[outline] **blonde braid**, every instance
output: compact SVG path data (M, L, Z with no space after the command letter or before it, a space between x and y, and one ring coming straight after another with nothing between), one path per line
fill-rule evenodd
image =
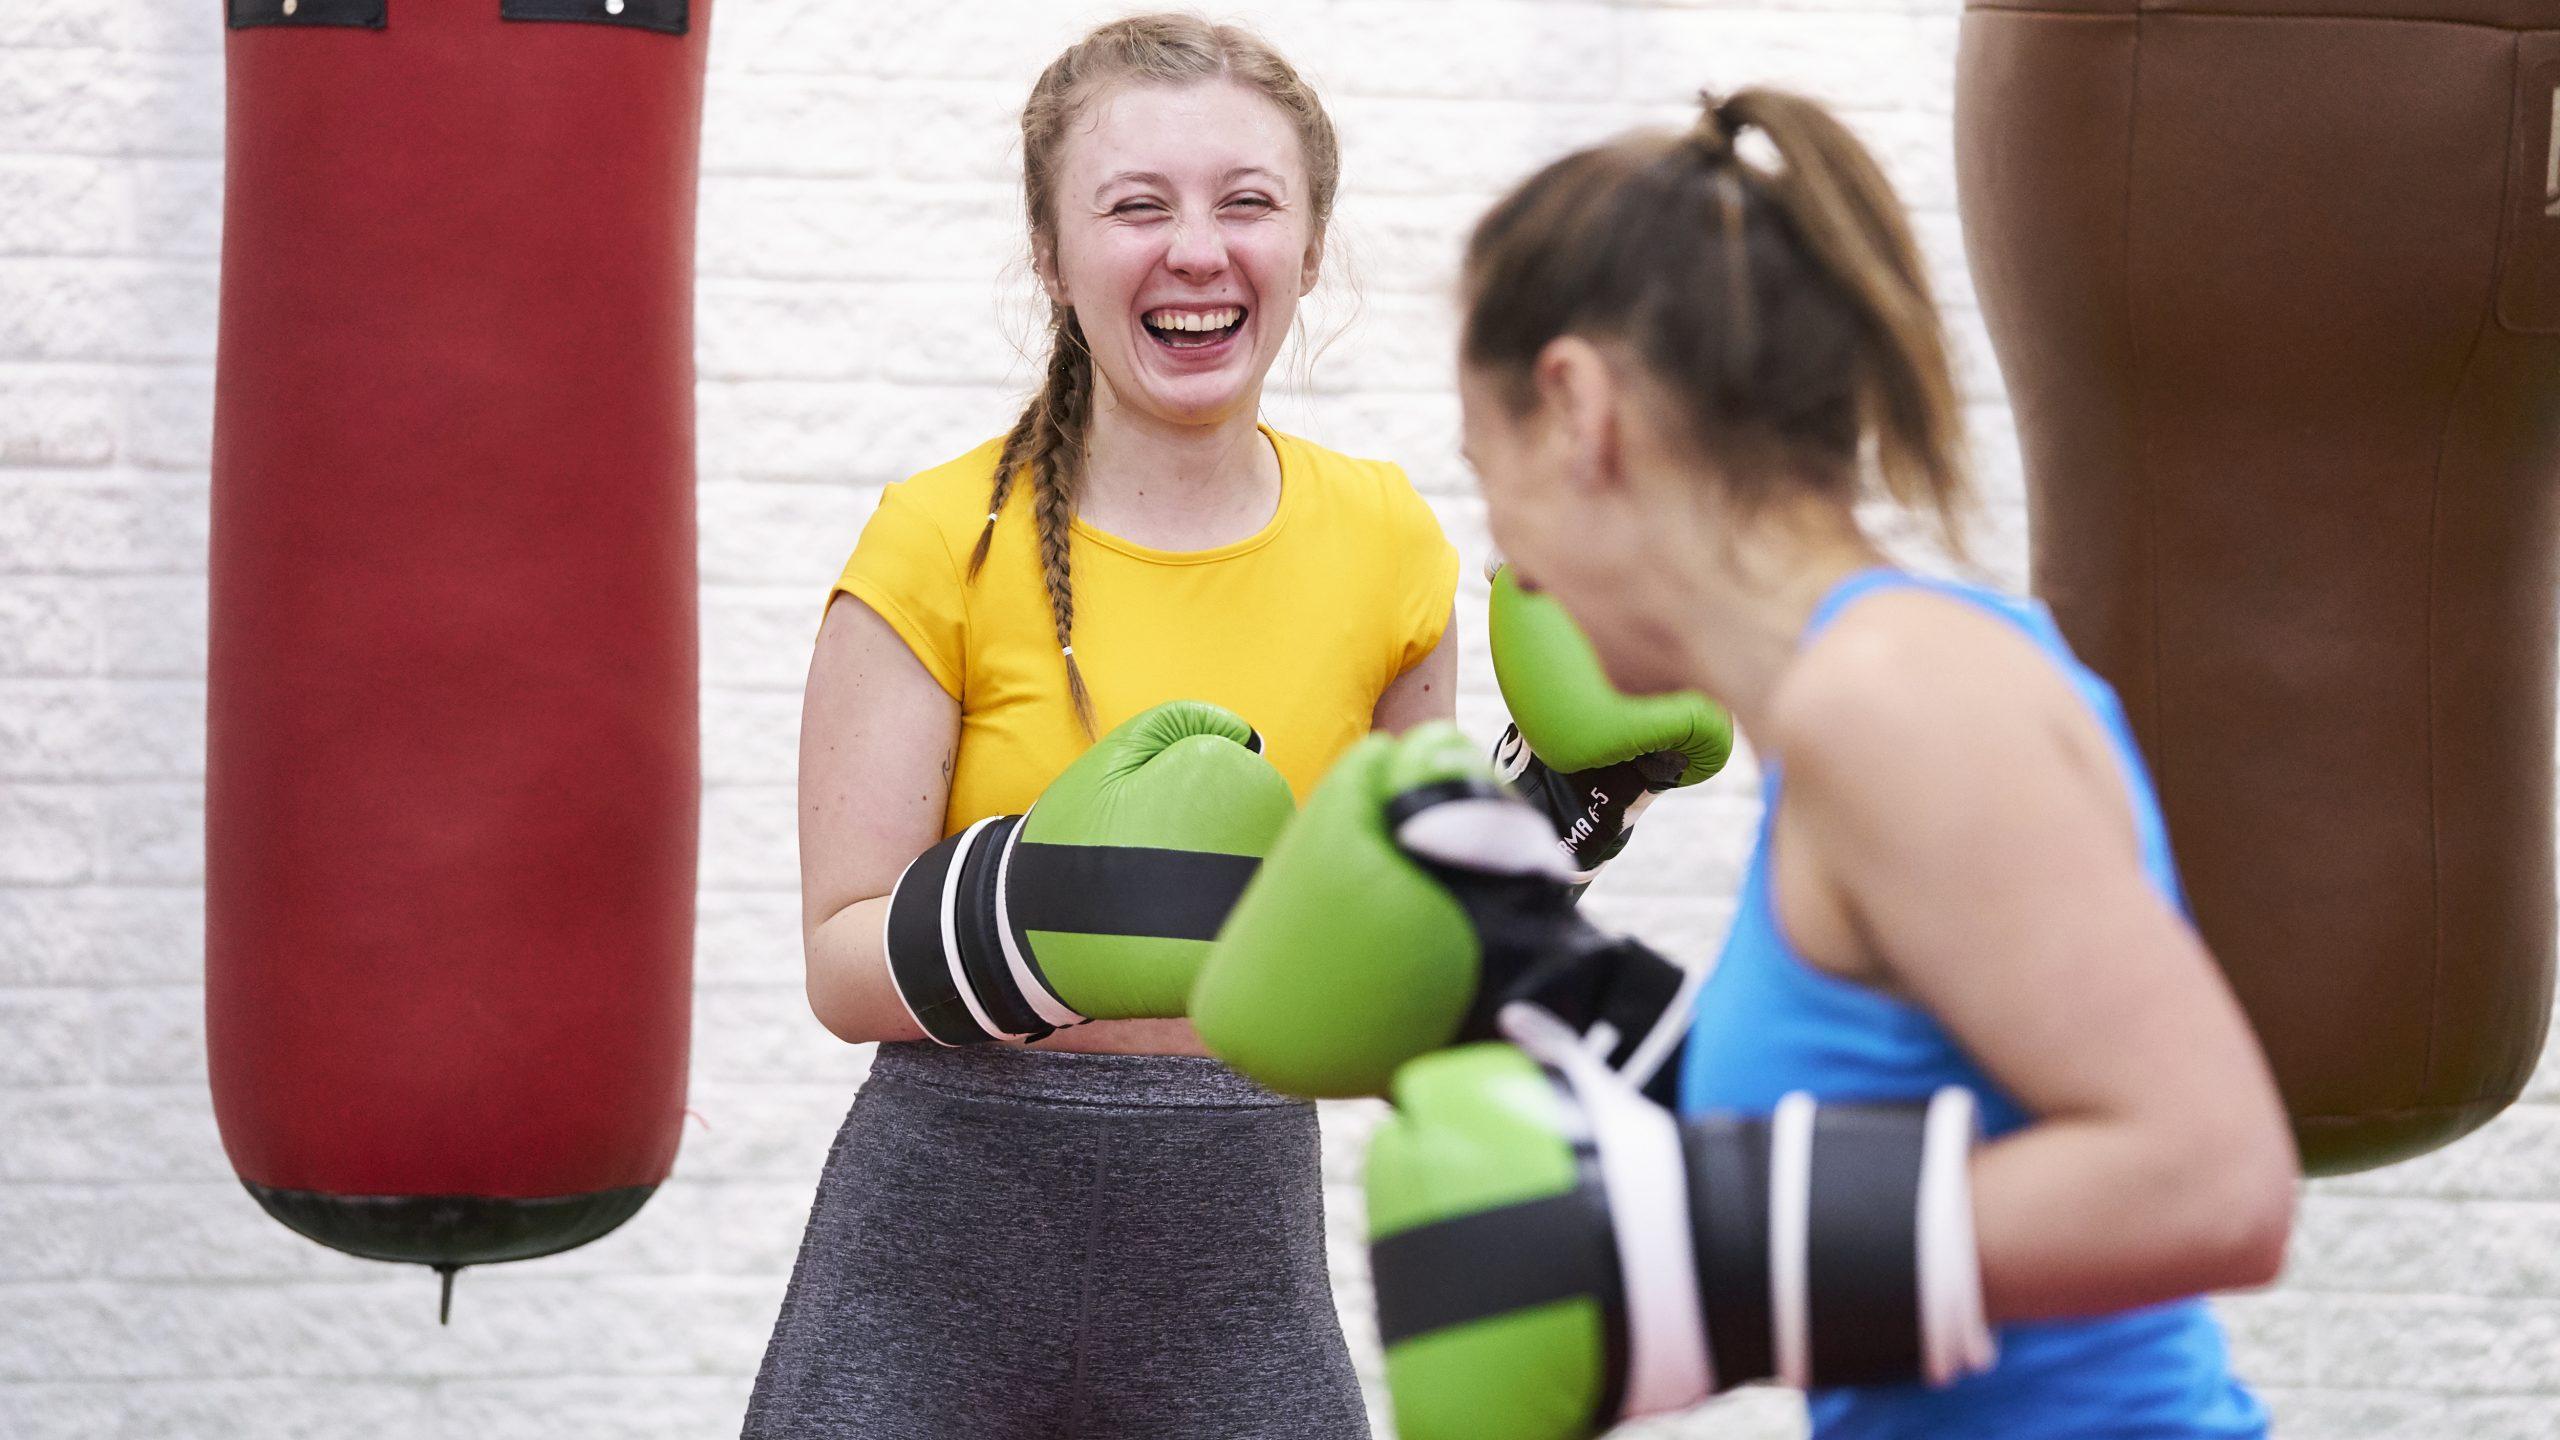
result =
M1072 649L1074 600L1070 580L1071 525L1085 465L1085 446L1093 372L1080 327L1071 310L1060 311L1058 351L1074 356L1073 364L1053 365L1053 382L1044 397L1044 429L1049 445L1034 467L1034 513L1044 581L1067 674L1071 701L1088 739L1098 734L1093 702Z
M1034 437L1045 408L1045 393L1028 406L1007 435L997 461L988 513L967 567L967 579L975 580L989 553L998 517L1007 502L1016 474L1034 447Z
M1040 388L1007 436L996 463L988 514L968 567L967 577L974 580L989 553L996 523L1020 472L1027 465L1035 474L1053 464L1065 442L1058 419L1062 406L1071 406L1077 415L1076 449L1081 453L1082 394L1090 385L1090 358L1071 309L1053 305L1049 363Z

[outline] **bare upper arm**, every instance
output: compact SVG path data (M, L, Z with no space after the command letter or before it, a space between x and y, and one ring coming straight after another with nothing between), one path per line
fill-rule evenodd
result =
M1450 615L1434 648L1389 684L1373 709L1372 729L1393 734L1430 720L1454 720L1455 714L1457 627L1454 603Z
M1861 629L1807 649L1803 687L1791 683L1770 725L1788 777L1783 797L1796 838L1819 852L1821 872L1878 969L1944 1024L1962 1047L2031 1112L2047 1116L2135 1113L2218 1103L2268 1084L2254 1038L2200 938L2146 876L2123 772L2101 727L2049 661L2006 625L1968 610L1970 625L1909 606L1956 604L1934 597L1881 597L1860 608Z
M811 930L849 904L887 894L905 865L941 837L958 735L960 709L891 627L860 600L840 591L830 603L818 636L804 696L798 787L804 929Z

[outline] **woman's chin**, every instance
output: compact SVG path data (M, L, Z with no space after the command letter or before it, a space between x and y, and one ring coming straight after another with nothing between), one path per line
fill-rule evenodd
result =
M1132 397L1142 409L1168 423L1186 425L1214 425L1255 409L1258 387L1251 382L1260 377L1241 373L1231 375L1214 373L1179 377L1149 376Z
M1671 694L1688 688L1678 678L1650 670L1631 675L1609 670L1608 677L1612 686L1622 694L1632 697L1644 697Z
M1649 652L1630 655L1612 654L1613 647L1594 644L1604 676L1615 689L1631 697L1673 693L1687 688L1687 681L1662 662L1659 656Z

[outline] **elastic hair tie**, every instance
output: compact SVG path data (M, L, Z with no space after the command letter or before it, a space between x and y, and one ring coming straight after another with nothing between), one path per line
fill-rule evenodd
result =
M1719 99L1711 89L1700 89L1697 97L1703 113L1684 137L1684 141L1712 165L1736 160L1735 140L1744 123L1737 123L1729 113L1730 101Z
M1733 99L1718 100L1713 90L1700 90L1697 94L1697 122L1682 139L1710 164L1723 164L1727 161L1741 161L1741 155L1732 146L1751 125L1751 119L1733 116Z

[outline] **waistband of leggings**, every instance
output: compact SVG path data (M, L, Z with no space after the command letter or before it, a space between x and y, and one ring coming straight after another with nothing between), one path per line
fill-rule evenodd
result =
M1200 1056L1104 1054L1042 1050L1000 1043L947 1048L927 1041L880 1043L870 1072L873 1078L923 1085L955 1092L1059 1103L1136 1107L1278 1108L1310 1103L1275 1093L1240 1075L1218 1060Z

